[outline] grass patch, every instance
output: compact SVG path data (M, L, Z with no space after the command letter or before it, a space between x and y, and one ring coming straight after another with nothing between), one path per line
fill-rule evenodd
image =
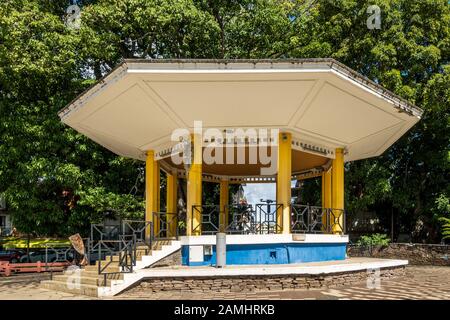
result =
M35 239L30 239L30 248L34 248L57 247L67 247L71 245L70 241L67 239L62 239L40 238ZM16 238L10 237L0 240L0 245L5 249L27 249L27 238Z

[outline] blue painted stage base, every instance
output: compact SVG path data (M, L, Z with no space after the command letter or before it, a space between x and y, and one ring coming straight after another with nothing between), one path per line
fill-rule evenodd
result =
M227 245L227 254L226 261L227 265L273 264L283 264L309 262L327 261L334 260L344 260L346 253L346 243L284 243L280 244L255 244ZM193 266L214 266L216 262L216 249L213 245L213 255L204 255L204 262L189 262L189 245L182 245L182 264Z

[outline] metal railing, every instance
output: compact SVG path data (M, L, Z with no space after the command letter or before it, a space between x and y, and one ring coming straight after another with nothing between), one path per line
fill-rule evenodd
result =
M277 218L277 213L279 210L283 210L284 207L283 204L273 203L264 204L256 204L255 209L256 223L255 230L257 234L274 234L281 233L283 223L282 219L283 215L281 213L279 222Z
M236 205L227 205L225 211L228 215L228 223L225 227L225 233L232 234L255 234L256 230L255 211L252 205L234 204Z
M98 261L98 274L103 276L103 281L100 285L105 286L107 282L107 276L112 274L129 273L133 272L133 268L136 264L136 234L131 235L120 235L118 240L100 240L97 247L98 253L98 257L106 256L105 262L101 257ZM116 266L120 269L117 271L111 271L106 268L112 265ZM105 250L106 254L102 251ZM116 256L118 260L115 260Z
M145 253L148 254L152 247L152 242L154 238L154 230L153 223L149 221L139 220L122 220L122 235L127 237L134 236L135 238L135 246L145 247ZM149 230L150 237L146 238L146 230Z
M121 224L109 224L100 223L96 224L91 224L90 237L91 241L104 240L109 240L118 239L119 235L123 233L122 232Z
M16 263L30 263L41 262L46 264L56 262L65 262L70 263L74 260L75 252L74 248L70 246L65 247L57 246L57 244L46 244L42 247L36 248L30 248L29 254L24 253Z
M235 205L228 205L221 209L218 205L196 205L192 207L192 229L194 234L201 230L201 234L214 234L220 231L230 234L277 234L282 232L283 218L284 214L277 214L285 209L284 204L274 203L261 203L254 206L241 204ZM324 208L317 206L313 206L297 204L292 204L290 207L291 228L290 232L295 233L345 233L345 213L344 209ZM200 216L199 220L193 220L195 214ZM228 222L222 221L226 213Z
M178 238L179 232L179 227L178 223L179 221L178 217L178 213L158 212L153 212L153 223L155 227L154 232L154 239L165 239Z
M121 233L121 224L116 224L112 225L104 224L98 223L100 224L91 224L90 237L87 243L87 255L89 263L91 262L91 258L95 257L94 260L100 260L104 258L103 256L97 256L99 246L103 243L104 245L107 241L112 240L110 241L118 240Z
M227 233L232 234L270 234L281 233L282 227L282 220L277 221L277 211L284 209L282 204L271 203L269 204L256 204L254 208L252 205L228 205L223 208L217 205L196 205L192 207L192 226L193 234L201 230L201 234L214 234L222 230ZM223 213L227 214L228 222L226 225L222 217L225 215ZM201 217L197 223L193 218L196 214Z
M341 230L340 234L345 234L346 232L346 213L344 209L340 209L328 208L327 211L328 219L327 224L328 222L328 228L327 228L329 233L333 233L335 229L336 230Z
M136 264L137 256L137 249L144 250L146 255L150 252L152 247L152 239L154 238L153 229L153 223L149 221L139 220L122 220L120 224L92 224L90 237L85 241L86 253L90 263L93 256L98 265L98 274L103 276L103 285L106 285L108 275L133 272L133 268ZM111 270L110 266L118 267L118 270ZM150 237L145 236L148 229Z
M31 248L31 250L29 253L22 256L19 264L24 266L24 270L29 267L31 267L35 264L41 264L42 270L50 272L50 279L53 279L53 271L60 268L66 267L74 263L76 259L77 253L75 249L72 246L68 247L60 247L56 244L46 243L43 248L35 249ZM53 268L58 265L58 268Z
M321 233L330 234L337 230L342 230L341 233L345 233L345 211L342 209L325 208L321 207L297 204L291 204L291 233Z
M213 234L219 232L220 218L220 213L221 213L219 205L193 205L191 213L192 213L191 218L191 229L193 234L199 232L204 235ZM200 215L200 220L196 222L194 218L196 215Z
M12 233L12 227L2 226L0 226L0 236L5 237L10 236Z
M71 262L74 260L75 256L75 249L72 247L55 247L51 245L46 245L45 248L45 262L46 264L50 262Z

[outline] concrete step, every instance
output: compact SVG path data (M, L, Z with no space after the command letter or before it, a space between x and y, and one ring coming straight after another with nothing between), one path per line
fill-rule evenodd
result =
M83 270L82 272L82 276L90 277L93 278L97 278L102 277L102 280L104 276L103 274L99 275L97 271L91 271ZM123 274L121 273L109 273L111 274L106 274L107 279L115 280L119 280L123 279Z
M80 275L79 279L75 278L75 276L73 275L57 275L59 276L54 276L52 280L58 282L71 283L78 282L82 284L93 285L98 286L99 282L99 279L95 277L90 277L82 276Z
M171 245L171 240L158 240L152 243L152 249L155 248L159 248L159 249L164 245Z
M52 280L41 281L41 287L48 289L76 294L97 297L98 295L98 286L111 286L113 280L124 280L124 274L120 273L121 269L119 266L120 255L113 256L110 256L101 261L101 266L106 267L102 272L107 274L98 274L98 267L100 262L96 261L94 265L85 266L81 271L78 279L71 279L72 273L67 273L54 276ZM153 242L151 248L142 244L136 248L136 260L141 261L143 256L151 256L156 250L161 250L163 246L169 246L173 242L170 240L158 240ZM103 282L106 276L106 283Z
M151 249L147 247L136 248L136 256L141 257L139 256L147 255L151 255ZM113 256L108 256L103 260L101 261L117 261L117 263L120 259L120 257L118 254ZM98 262L99 261L96 261L96 265ZM159 249L156 250L160 250L160 247ZM154 248L153 250L155 250Z
M102 264L106 263L104 262L109 262L110 260L116 262L120 261L119 260L119 256L118 255L116 256L108 256L104 259L102 260ZM95 264L98 264L98 260L97 261L96 259Z
M112 272L120 272L121 270L117 262L113 262L107 266L106 265L106 263L102 262L101 266L102 268L102 273L105 272L109 273ZM93 271L98 273L98 264L94 265L85 266L84 269L86 271Z
M85 295L93 297L98 297L98 285L81 284L83 283L77 284L69 284L63 281L50 280L46 280L41 282L41 287L46 289L64 292L81 295Z
M153 242L152 243L151 249L156 250L161 250L162 246L167 245L171 245L172 240L157 240ZM137 245L137 250L144 250L149 249L149 247L145 245L139 245L138 247Z
M156 251L154 250L150 250L146 252L142 251L140 251L136 252L136 258L141 258L143 256L151 256L153 251Z
M136 253L139 254L137 253L141 254L145 254L152 251L151 249L147 247L148 248L144 248L136 249Z
M148 250L151 248L148 246L144 245L140 245L136 247L136 250L140 251L139 250L145 251L143 250Z
M110 260L109 256L106 260L102 260L101 263L101 265L104 266L108 263L110 263L110 265L118 265L119 261L120 261L119 256L113 256L111 260ZM96 260L95 264L88 266L99 266L97 265L101 262L97 261ZM131 257L128 257L128 261L131 261Z
M94 277L83 275L81 274L78 280L71 277L71 275L62 275L54 276L52 280L59 282L72 283L76 281L82 284L92 285L96 286L100 286L100 285L104 286L104 281L103 276L99 277L98 276ZM106 279L106 286L110 286L111 284L112 279Z

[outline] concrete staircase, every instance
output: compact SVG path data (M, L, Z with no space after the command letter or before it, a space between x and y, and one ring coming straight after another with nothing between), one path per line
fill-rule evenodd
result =
M181 248L179 241L171 240L158 240L153 243L150 252L148 247L142 246L136 248L136 266L133 267L133 273L115 273L106 275L106 284L104 274L98 274L98 261L93 265L86 266L82 269L75 269L70 268L61 275L55 275L52 280L41 281L41 287L47 289L95 297L112 296L122 291L140 279L140 270L147 268L167 256L173 253ZM110 265L103 271L107 273L120 272L119 262L119 256L113 256ZM110 260L108 256L107 259L102 261L102 266L106 265Z

